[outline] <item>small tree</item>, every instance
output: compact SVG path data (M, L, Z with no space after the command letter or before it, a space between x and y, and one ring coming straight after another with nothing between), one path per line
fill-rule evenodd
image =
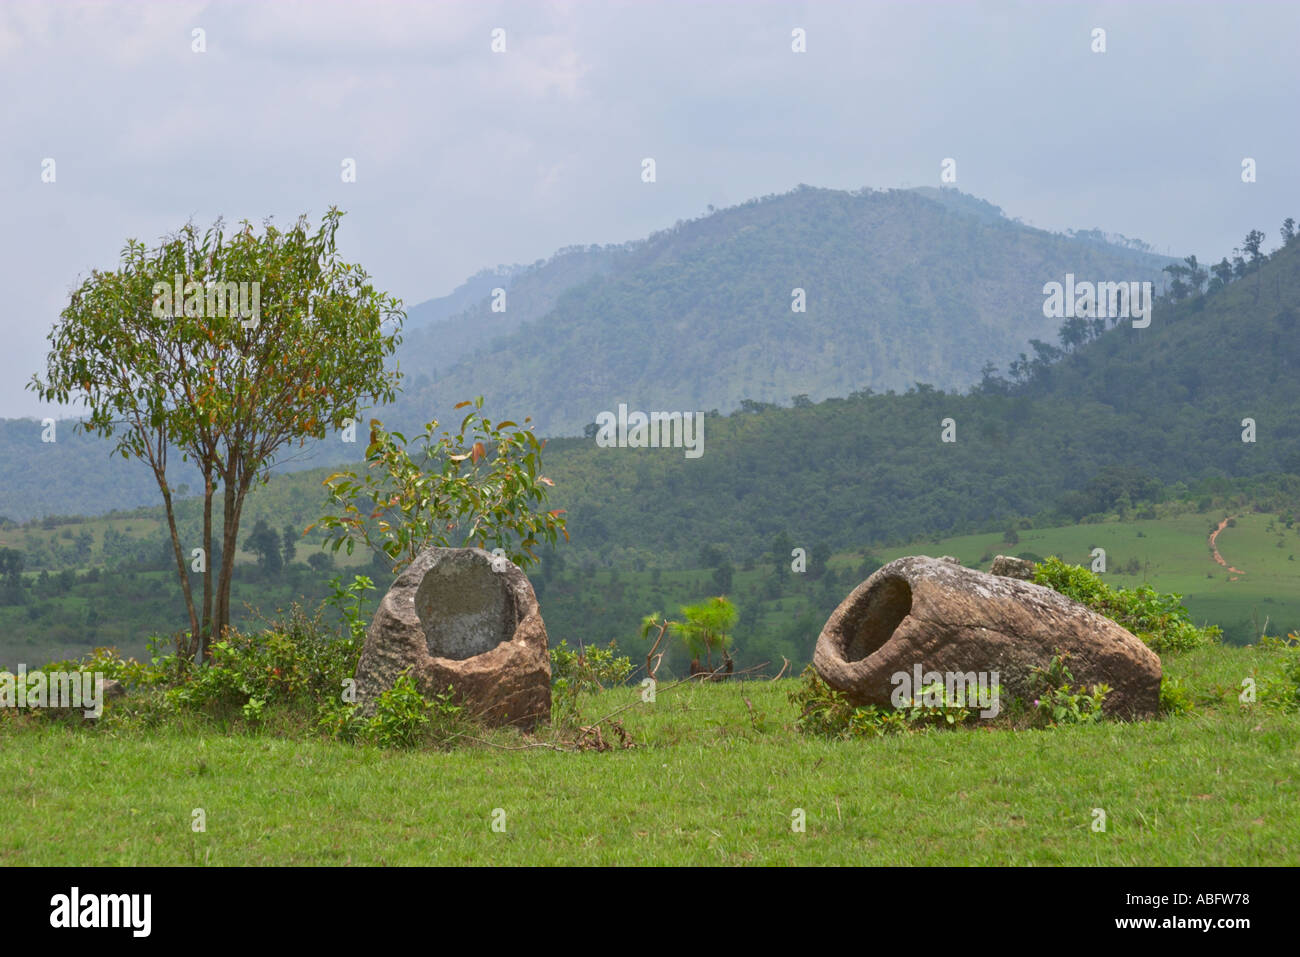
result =
M640 637L644 640L648 640L651 633L655 632L655 637L646 657L646 671L649 678L655 681L658 668L662 661L663 653L656 654L667 632L679 623L661 617L660 613L656 612L646 616L642 620L640 631Z
M715 650L720 652L730 673L732 663L729 651L732 639L729 633L734 625L738 613L733 603L722 595L694 605L683 606L681 610L684 621L676 625L676 629L693 655L692 673L713 672L712 655ZM706 661L705 668L701 670L699 660L702 652Z
M299 535L291 525L285 525L282 530L282 540L281 544L283 561L285 567L292 565L296 559L296 553L297 543Z
M1269 257L1262 249L1262 245L1265 238L1265 233L1259 230L1251 230L1244 239L1241 251L1249 256L1248 271L1259 272L1262 265L1267 262ZM1256 290L1255 301L1258 302L1262 288L1262 273L1256 282Z
M264 519L258 519L251 534L244 541L243 550L255 553L258 557L258 563L263 572L269 576L277 575L282 569L281 543L279 538Z
M375 290L361 266L344 263L336 252L335 236L342 213L333 207L313 234L304 216L286 231L267 224L259 237L248 223L228 237L220 220L201 237L190 224L152 250L129 239L116 272L95 272L75 292L52 333L45 381L34 376L29 386L44 400L66 405L75 394L90 412L78 428L118 441L113 451L148 462L161 491L177 570L190 619L189 651L202 653L227 625L237 540L244 499L255 482L264 483L280 450L355 422L359 405L393 401L399 374L385 366L400 340L401 302ZM180 542L167 469L173 450L197 466L203 480L203 598L197 605L188 580L194 542ZM214 539L213 504L219 486L222 496L220 537ZM214 552L222 559L213 583Z
M19 550L3 547L0 551L0 576L3 576L5 584L15 588L21 585L24 562L23 554Z
M737 609L726 597L718 596L703 602L681 607L682 621L664 619L658 612L642 618L640 633L643 640L648 639L653 632L655 638L646 659L647 674L654 679L663 654L655 658L664 637L670 631L680 637L692 657L691 674L713 673L711 657L715 651L720 652L730 674L732 661L729 651L732 643L730 632L737 618ZM705 667L700 664L701 655L707 660Z
M545 443L531 431L510 421L494 423L481 415L482 397L456 405L457 409L472 405L455 436L445 431L435 439L438 421L431 421L417 438L414 458L403 433L385 431L379 419L372 420L364 476L349 470L333 474L324 480L331 503L340 507L337 514L326 515L313 524L332 531L328 539L334 552L343 546L350 555L357 541L388 557L394 571L406 566L425 548L453 544L503 550L507 557L525 569L539 558L531 549L544 541L554 546L560 534L569 539L562 510L543 510L552 481L541 474L541 454Z
M1223 257L1219 263L1210 267L1213 277L1210 282L1210 291L1213 292L1226 286L1233 280L1233 269L1227 258Z
M321 572L332 567L333 563L333 553L323 552L313 552L307 559L307 564L315 571Z

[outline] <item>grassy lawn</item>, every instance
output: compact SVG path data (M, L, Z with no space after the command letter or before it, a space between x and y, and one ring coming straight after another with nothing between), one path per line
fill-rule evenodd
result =
M104 722L96 728L0 719L0 864L85 865L156 864L906 864L1295 865L1300 854L1300 716L1239 706L1234 691L1271 653L1219 646L1165 659L1166 674L1181 678L1201 699L1195 712L1158 721L1026 731L963 729L851 741L805 739L792 726L791 681L661 688L656 703L641 703L636 688L617 688L583 701L588 722L634 701L619 717L637 745L630 750L572 753L524 745L549 740L504 733L448 751L384 751L308 736L280 737L176 723L149 730ZM195 807L206 812L206 833L190 829ZM1107 814L1105 833L1092 830L1095 807ZM806 832L791 829L796 807L806 813ZM497 808L504 810L504 832L491 829Z

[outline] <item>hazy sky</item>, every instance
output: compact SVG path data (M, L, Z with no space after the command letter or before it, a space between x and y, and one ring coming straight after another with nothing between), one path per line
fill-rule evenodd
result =
M957 160L957 186L1041 228L1102 228L1217 262L1252 226L1266 230L1271 249L1284 216L1300 217L1300 3L784 3L734 2L208 3L0 3L0 275L5 291L0 356L0 416L39 415L45 410L23 386L43 365L45 337L70 291L93 268L112 269L128 236L151 244L186 221L318 218L333 203L348 211L340 234L342 249L409 305L447 292L480 267L541 259L565 245L622 242L718 207L805 184L837 188L938 185L942 159ZM656 159L657 183L641 183L642 158ZM1242 183L1242 158L1257 160L1258 182ZM806 30L807 53L791 52L791 31ZM357 183L340 182L345 157L357 162ZM1096 27L1106 30L1106 53L1091 52ZM44 159L55 159L56 182L42 183ZM194 29L205 30L206 53L192 52ZM505 53L490 49L495 28L505 30Z

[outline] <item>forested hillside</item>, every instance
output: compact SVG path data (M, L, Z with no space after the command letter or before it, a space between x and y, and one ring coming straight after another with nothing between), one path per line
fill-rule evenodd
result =
M953 191L841 191L803 187L686 222L640 242L589 252L608 268L597 277L563 291L549 311L537 318L528 300L524 324L510 331L515 297L507 297L507 312L493 317L487 306L440 326L455 352L466 329L479 342L479 350L435 379L421 377L440 357L434 329L408 340L398 357L414 378L389 415L407 426L476 393L513 416L531 413L542 434L577 434L602 411L627 401L635 408L732 411L745 399L787 402L797 394L818 400L862 388L901 389L921 380L942 388L964 388L976 381L985 362L1007 363L1034 338L1053 338L1059 321L1043 317L1043 285L1072 273L1084 280L1156 281L1168 259L1134 248L1046 232L1007 220L996 207ZM806 311L794 311L796 289L802 289Z
M495 288L509 288L514 276L525 268L517 265L502 265L492 269L484 269L468 279L447 295L424 301L408 308L404 329L408 335L448 320L472 308L481 300L489 296Z
M405 326L405 341L397 356L403 372L410 376L410 388L429 385L430 378L553 309L561 294L597 275L611 271L623 252L623 246L594 247L571 247L528 266L505 266L479 272L449 296L411 306ZM498 288L505 293L503 300L493 294Z
M1068 351L1040 343L1036 359L1012 360L1012 372L989 371L967 394L946 393L924 383L901 393L862 392L787 408L748 402L742 412L705 418L703 457L688 460L680 449L599 449L591 439L552 439L546 460L557 506L568 509L574 550L595 553L604 565L639 557L653 564L673 562L703 541L723 542L741 554L763 548L782 528L839 547L969 530L1005 518L1047 512L1076 521L1090 510L1085 490L1107 466L1124 466L1170 486L1206 478L1300 471L1300 347L1295 330L1296 303L1300 301L1300 242L1294 242L1223 288L1159 302L1150 328L1138 331L1125 322L1099 333L1093 326L1080 343L1064 328ZM62 511L103 511L102 504L131 504L111 478L138 463L114 462L83 439L63 437L55 447L32 442L37 422L1 429L9 501L18 502L47 471L32 467L37 455L62 456L55 473ZM321 502L318 475L274 478L275 514L307 517ZM265 488L249 500L254 518L273 497ZM1242 442L1244 418L1255 420L1256 442ZM942 421L953 418L955 442L941 442ZM342 460L360 455L360 447L339 445Z
M1011 379L992 372L968 394L945 393L923 384L903 394L855 394L811 406L761 409L706 420L704 457L688 461L679 450L598 448L589 440L555 440L549 449L558 503L569 509L571 533L586 546L603 542L606 561L671 554L684 539L730 543L742 554L764 546L780 529L837 547L972 530L1003 518L1044 513L1074 521L1114 503L1091 498L1090 485L1111 466L1176 487L1206 478L1300 471L1300 346L1295 329L1295 308L1300 299L1300 241L1294 241L1223 288L1158 303L1149 329L1133 329L1127 321L1101 331L1093 325L1078 343L1067 325L1060 338L1073 343L1066 352L1044 344L1035 360L1017 360ZM1134 504L1145 496L1138 478L1133 487L1117 490ZM1243 441L1243 419L1254 420L1255 441ZM952 419L954 442L941 441L944 419Z
M556 481L552 502L568 511L573 551L608 566L635 561L670 566L698 552L700 542L722 543L737 556L761 552L780 531L841 548L960 532L1023 516L1076 521L1126 500L1130 506L1158 497L1164 485L1175 498L1200 480L1300 471L1300 344L1295 333L1295 304L1300 301L1300 242L1294 242L1223 288L1158 302L1150 329L1136 330L1128 322L1090 331L1067 351L1041 343L1035 360L1013 360L1014 374L993 370L963 395L920 384L902 393L859 391L842 398L785 407L749 402L741 412L705 417L703 457L688 460L681 449L600 448L589 438L552 439L545 453L546 473ZM322 500L320 472L275 478L250 498L248 517L305 523L316 515ZM181 523L198 522L197 502L180 507ZM86 457L80 478L93 488L94 464ZM1245 418L1254 419L1255 442L1241 440ZM952 419L951 443L943 441L944 419Z

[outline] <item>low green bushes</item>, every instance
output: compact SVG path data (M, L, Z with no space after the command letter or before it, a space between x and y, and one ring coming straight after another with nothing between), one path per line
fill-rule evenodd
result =
M1002 700L1000 687L989 691L999 702L999 716L981 720L973 699L950 700L945 686L938 684L920 689L911 703L901 708L852 705L842 693L830 687L811 666L804 670L799 684L787 696L800 711L794 725L803 734L846 739L974 725L1009 728L1050 728L1062 725L1095 723L1103 718L1102 707L1110 689L1102 683L1092 688L1076 687L1067 663L1068 654L1057 654L1046 668L1032 670L1028 678L1029 699Z
M605 648L596 645L586 646L576 650L569 647L566 640L561 640L560 644L550 650L552 683L552 721L558 727L575 726L580 723L581 715L579 707L580 695L600 692L606 687L623 683L633 669L630 659L617 654L617 645L612 639Z
M1178 594L1161 594L1149 585L1115 589L1108 585L1096 574L1080 566L1069 565L1056 557L1050 557L1036 566L1034 582L1049 587L1115 621L1139 637L1158 654L1185 651L1216 642L1220 639L1221 629L1216 626L1201 628L1195 625Z
M365 633L346 613L369 583L360 575L350 587L336 586L336 596L328 602L344 608L345 626L341 634L324 623L325 604L309 615L297 603L256 631L227 630L225 638L212 644L210 661L199 667L188 656L160 649L160 641L153 641L149 660L123 659L115 649L101 648L80 659L52 663L41 670L96 673L126 685L127 696L106 708L101 723L108 727L147 726L170 722L209 724L229 730L263 731L293 736L313 733L385 747L436 746L477 727L455 702L451 689L426 700L409 674L403 674L391 689L378 696L372 714L364 719L357 714L353 681ZM21 720L66 720L68 716L42 709L25 709Z

